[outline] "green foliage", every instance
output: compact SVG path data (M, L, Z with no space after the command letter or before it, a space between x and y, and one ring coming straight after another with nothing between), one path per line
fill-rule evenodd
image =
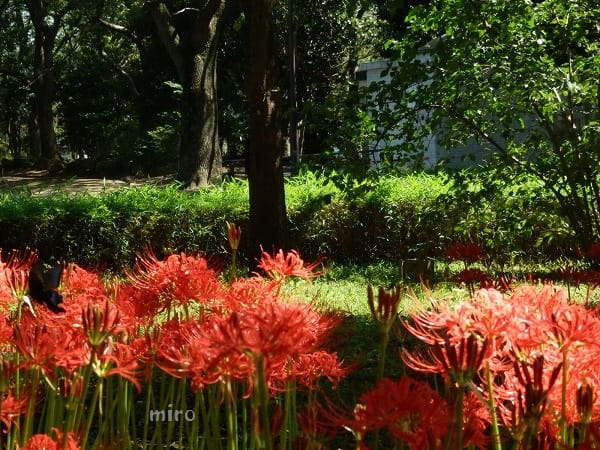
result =
M322 256L337 263L370 263L397 262L405 258L443 257L446 245L452 241L475 241L482 245L497 263L526 259L543 260L560 257L573 251L572 234L560 215L557 203L532 176L492 182L484 173L478 179L466 173L461 187L456 177L450 183L446 175L418 174L401 176L383 175L352 183L348 178L344 189L329 176L306 172L286 181L287 206L290 223L289 247L299 249L304 258L312 260ZM26 190L0 193L0 248L6 249L30 247L39 250L42 255L77 261L82 264L114 268L131 265L138 253L149 247L159 255L182 251L225 255L228 251L225 222L235 223L243 228L240 255L244 259L247 254L248 190L246 181L234 180L194 193L183 191L176 184L163 188L152 186L127 188L95 195L60 192L39 197ZM385 279L373 278L373 284L392 284L395 274Z
M572 232L565 220L555 199L535 176L528 175L515 176L508 173L491 175L489 170L464 170L454 175L451 181L452 187L438 201L445 206L449 215L456 218L452 234L456 240L477 243L483 247L491 260L501 265L518 261L534 260L541 261L555 259L564 256L574 256L576 243Z
M397 261L405 258L438 254L441 250L440 245L448 234L448 224L441 220L434 220L435 215L439 216L440 211L434 211L436 198L443 189L440 178L426 175L415 175L399 178L385 177L360 184L350 191L339 196L321 210L302 228L303 238L311 251L357 262L373 261L379 258Z
M380 105L394 104L394 108L382 108L381 124L400 131L405 140L400 149L409 153L422 152L424 139L436 133L447 148L453 149L475 139L487 152L485 158L503 168L508 166L514 173L534 175L547 192L551 193L582 246L590 245L600 231L600 213L596 199L600 190L598 183L600 156L598 141L598 121L600 114L598 99L600 49L598 45L600 10L597 2L585 1L549 0L541 2L482 2L475 8L466 0L436 0L430 5L411 10L407 33L395 47L401 63L391 70L392 80L378 99Z
M150 186L107 192L97 196L86 194L74 195L60 192L40 198L25 190L19 192L7 193L0 196L0 223L4 231L0 240L0 247L6 249L30 247L39 250L41 256L72 260L84 265L99 265L111 268L132 265L137 254L149 247L158 255L180 251L214 254L224 253L226 249L226 240L224 228L226 220L244 222L247 209L247 196L245 184L231 182L226 185L194 194L182 191L175 185L164 188Z

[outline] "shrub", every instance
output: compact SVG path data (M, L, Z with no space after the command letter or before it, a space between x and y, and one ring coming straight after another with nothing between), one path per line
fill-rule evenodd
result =
M501 184L476 176L461 185L455 181L451 184L442 174L384 175L363 180L345 179L342 183L330 176L307 172L286 181L286 197L290 228L289 247L301 249L303 254L312 259L325 255L338 262L369 263L380 261L397 261L408 258L441 257L447 244L454 241L477 242L498 262L519 256L537 259L560 256L570 248L568 229L552 200L539 185L524 177ZM6 250L28 247L37 249L44 258L51 256L105 268L117 268L131 265L138 253L148 246L159 256L181 251L212 254L227 253L226 221L248 229L248 190L246 181L234 180L194 193L183 191L176 185L164 187L146 186L106 192L99 195L56 193L37 197L27 190L11 191L0 195L0 248ZM240 258L248 254L243 233L240 249Z

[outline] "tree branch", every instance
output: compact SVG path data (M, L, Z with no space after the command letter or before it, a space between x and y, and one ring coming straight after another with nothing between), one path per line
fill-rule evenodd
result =
M110 30L114 31L125 36L136 43L140 43L139 37L133 32L126 27L116 24L107 21L99 17L98 21L99 23Z
M140 96L140 93L133 78L127 73L121 65L114 62L103 49L101 54L104 58L118 74L125 78L134 97L136 98Z
M150 11L154 22L157 28L158 36L165 47L169 55L174 63L181 81L184 77L183 66L183 60L180 47L181 46L180 37L175 27L171 21L171 15L164 3L156 1L147 1L146 4Z

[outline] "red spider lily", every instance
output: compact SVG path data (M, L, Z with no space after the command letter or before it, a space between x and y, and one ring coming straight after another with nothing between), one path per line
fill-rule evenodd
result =
M276 391L283 391L287 388L287 384L290 380L294 380L300 385L304 386L311 390L318 389L317 381L325 377L335 386L348 374L351 369L343 366L341 361L336 353L322 350L318 350L311 353L299 355L292 359L281 360L277 366L272 367L269 376L269 384L271 388Z
M489 276L479 268L469 268L463 270L453 277L453 280L457 283L463 283L468 286L470 291L472 291L472 287L477 283L484 284L491 284L492 282Z
M53 427L52 431L55 436L56 434L56 439L54 439L50 436L46 434L37 434L32 436L28 441L25 446L19 448L22 450L80 450L81 448L77 442L73 433L68 433L65 440L64 434L59 430Z
M480 289L494 289L500 292L505 293L512 289L513 279L505 276L501 276L495 279L489 278L485 278L480 281Z
M537 433L539 425L548 405L548 397L551 390L557 380L562 368L562 363L553 366L548 374L544 367L545 363L544 355L543 354L536 357L531 364L527 362L515 362L514 367L514 372L517 379L522 387L521 394L517 396L517 406L515 410L516 417L513 420L513 430L515 430L515 424L518 433L524 433L519 424L523 424L527 430L533 430ZM529 368L531 365L532 368L531 373Z
M591 269L576 269L571 267L567 267L561 269L557 272L558 278L570 284L577 285L583 284L587 284L590 288L594 289L600 285L600 271Z
M86 270L74 264L69 264L64 272L62 282L62 290L63 296L67 298L64 303L65 308L76 305L81 306L86 306L92 300L99 302L104 301L108 295L105 287L98 274ZM75 312L79 313L78 308Z
M411 449L441 448L441 444L448 432L451 421L448 406L443 398L433 389L423 382L415 380L409 377L403 377L396 382L384 378L370 391L361 395L359 402L354 409L352 419L336 418L337 422L342 426L353 431L359 442L363 441L367 432L387 428L390 433L402 441L408 443Z
M24 395L17 398L11 391L5 394L1 394L0 413L0 420L6 427L9 431L13 423L16 423L17 418L26 412L27 406L29 401L28 397Z
M82 322L83 330L91 346L95 348L101 345L107 338L113 334L119 325L120 317L120 313L114 305L106 299L103 306L97 304L89 303L82 313Z
M0 267L6 267L15 270L27 270L31 267L38 257L37 253L32 251L28 249L22 251L20 250L14 250L10 251L6 257L3 257L1 248L0 251Z
M252 277L239 279L230 284L227 290L223 295L223 306L226 311L231 311L248 310L259 307L260 305L277 301L277 293L278 283L271 281L267 281L257 275Z
M410 314L410 321L403 321L404 327L417 338L428 345L437 345L444 344L448 339L453 344L457 344L474 333L484 338L490 337L485 331L496 329L500 332L507 327L498 320L493 319L499 314L493 314L495 303L501 301L502 295L498 292L493 290L487 291L482 289L471 301L461 303L452 309L449 304L433 301L433 308L416 313ZM492 306L481 306L477 303L486 304L488 301ZM481 319L485 323L480 323ZM492 323L487 322L492 319Z
M158 313L162 306L159 295L151 294L130 284L120 284L116 290L114 303L122 315L124 323L129 324L134 330L140 327L144 327L152 324L155 320Z
M472 263L477 261L481 259L484 253L482 248L478 245L473 243L453 243L449 244L446 250L446 256L449 261L462 261L466 263Z
M319 344L324 332L330 329L331 325L330 321L317 313L308 304L272 302L264 304L257 308L245 311L235 311L225 318L219 318L215 321L211 340L225 349L231 349L257 357L261 356L266 358L268 369L271 361L282 356L286 358L310 352Z
M597 243L593 243L584 253L584 256L588 259L595 262L600 261L600 242L595 242Z
M596 270L586 269L588 270L582 270L578 272L576 281L580 284L584 284L588 285L590 289L596 289L600 284L600 271Z
M202 389L206 384L213 384L225 380L245 380L251 377L254 366L249 355L242 352L231 351L230 344L225 347L219 342L213 341L213 334L218 333L219 323L224 318L214 317L202 324L192 320L185 322L172 321L162 327L157 346L157 365L168 374L177 378L190 378L194 390Z
M490 439L488 433L490 422L490 412L488 406L483 404L479 398L471 391L465 397L463 402L462 447L467 448L474 446L480 449L486 449L490 448Z
M302 356L308 358L322 342L327 332L334 324L333 320L318 314L305 304L288 304L277 302L269 302L247 310L233 312L225 316L214 315L202 323L191 321L173 323L162 328L157 351L157 365L173 376L191 378L194 389L226 379L233 380L245 380L250 382L254 371L254 358L265 358L267 374L271 374L270 384L282 383L294 376L302 377L308 384L311 375L304 366L305 373L300 373L301 366L294 367L294 361ZM335 379L340 369L322 355L314 353L315 360L329 364L320 368L319 374ZM312 366L312 375L316 376L317 368Z
M134 287L140 290L142 294L139 298L149 307L154 307L153 313L171 308L174 303L186 305L192 302L207 304L214 299L221 296L221 288L216 276L215 271L209 268L207 260L201 257L187 256L186 254L172 255L161 261L149 253L139 259L135 273L128 275Z
M11 346L14 330L12 325L9 321L9 318L0 313L0 351Z
M116 342L114 343L109 339L105 344L103 352L100 354L99 359L102 369L101 369L103 377L108 377L113 375L117 375L133 383L137 390L141 392L142 388L139 379L139 371L140 365L138 361L138 354L135 348L127 344Z
M0 307L8 312L11 304L14 304L17 299L22 299L25 295L28 288L29 270L22 270L6 267L0 267Z
M279 281L291 276L302 278L306 280L310 280L319 275L313 270L322 263L322 259L307 265L300 257L299 253L293 249L284 255L283 250L280 249L276 255L272 256L268 253L263 251L257 267L265 271L270 278Z
M48 376L54 373L55 367L63 367L69 373L89 363L90 349L85 343L85 338L80 329L72 326L64 321L49 322L45 323L29 315L25 315L20 323L15 326L14 333L14 344L25 360L21 363L21 367L39 368Z
M228 239L230 247L233 252L238 250L241 238L241 228L233 223L226 222L227 227Z
M28 285L29 270L37 258L37 254L30 251L17 251L13 250L4 258L0 248L0 305L3 309L8 310L10 305L25 295L27 291Z
M406 350L402 353L402 358L405 364L414 370L422 372L440 373L446 375L454 382L461 386L466 386L475 376L480 369L485 358L490 356L488 342L487 340L480 341L476 336L472 334L468 338L464 338L457 344L453 344L447 337L442 344L431 345L428 349L428 356L426 357L412 353Z
M579 415L581 423L586 424L591 423L594 406L594 388L590 384L583 382L585 383L581 383L577 389L576 400L576 405L577 411Z
M15 334L14 341L15 345L25 360L21 365L25 367L33 367L41 369L47 374L52 373L55 365L55 355L56 347L64 337L54 328L49 328L44 324L37 321L30 315L26 315L19 324L15 326Z
M398 309L402 292L400 286L396 286L395 288L388 292L383 287L379 287L377 298L377 306L375 307L374 295L372 287L369 284L368 289L368 303L371 314L373 318L383 325L386 330L389 330L397 317Z
M597 316L581 305L575 304L567 304L556 308L551 312L548 319L552 335L561 349L567 349L584 344L597 345L600 338L600 321Z

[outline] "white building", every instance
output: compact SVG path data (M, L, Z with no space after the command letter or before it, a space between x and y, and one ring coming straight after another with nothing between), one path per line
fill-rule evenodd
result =
M446 167L462 167L475 164L484 163L486 155L489 155L490 151L483 148L474 139L470 139L466 145L449 149L445 148L441 143L442 132L428 136L423 143L424 147L417 157L422 158L422 166L426 169L431 169L437 166L440 162L445 161ZM360 63L355 75L360 87L365 87L376 82L390 83L391 79L389 72L390 61L386 59L378 60ZM399 132L397 133L391 132L398 137L392 140L380 139L369 142L368 148L371 165L376 168L380 166L381 161L380 152L389 147L395 147L402 143L403 139ZM420 116L420 120L425 120L428 112L424 110ZM427 54L423 53L421 58L427 58Z

